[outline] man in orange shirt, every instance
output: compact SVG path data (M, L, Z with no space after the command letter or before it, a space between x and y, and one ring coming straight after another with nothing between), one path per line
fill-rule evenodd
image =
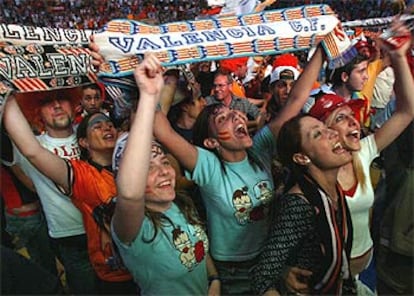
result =
M248 57L239 57L241 58L236 58L221 60L219 64L221 72L229 72L233 79L232 86L231 90L234 95L239 97L246 98L245 89L242 82L246 75L248 70L247 65Z

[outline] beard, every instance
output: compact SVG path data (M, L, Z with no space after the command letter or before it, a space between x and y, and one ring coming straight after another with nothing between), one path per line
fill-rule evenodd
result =
M66 116L62 116L62 117L57 119L53 119L52 122L44 124L47 126L53 129L57 129L62 130L60 129L65 129L71 126L72 122L72 120L71 116L67 115Z

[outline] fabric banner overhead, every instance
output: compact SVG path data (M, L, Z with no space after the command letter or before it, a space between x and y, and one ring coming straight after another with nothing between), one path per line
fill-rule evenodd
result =
M107 62L101 67L99 76L120 77L130 74L145 52L150 51L154 52L164 66L235 57L274 54L307 49L319 43L328 33L332 32L339 22L330 7L326 5L311 5L277 10L266 10L262 12L235 16L169 23L157 26L152 26L131 20L114 20L105 25L103 29L94 34L94 38Z

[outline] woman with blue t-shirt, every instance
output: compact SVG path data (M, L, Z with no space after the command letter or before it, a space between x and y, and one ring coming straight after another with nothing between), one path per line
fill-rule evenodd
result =
M140 98L135 116L132 123L117 176L118 197L112 223L112 232L116 244L125 264L140 287L142 295L165 295L169 294L184 295L196 295L219 294L220 282L216 279L217 273L209 256L209 246L207 236L190 199L175 193L175 172L161 146L153 140L152 134L154 119L154 112L160 97L160 92L163 86L163 81L160 63L153 55L146 55L144 60L136 69L134 73L137 85L140 90ZM211 280L209 287L209 276Z

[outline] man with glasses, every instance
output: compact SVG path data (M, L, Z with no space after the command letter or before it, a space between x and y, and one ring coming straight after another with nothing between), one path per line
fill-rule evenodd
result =
M221 103L230 108L241 111L247 115L248 121L248 127L250 132L254 132L262 126L264 122L264 117L259 108L248 100L247 99L235 96L232 92L232 88L233 80L231 74L227 74L219 71L214 77L213 88L213 96L208 96L205 98L207 106L208 105L216 103Z

